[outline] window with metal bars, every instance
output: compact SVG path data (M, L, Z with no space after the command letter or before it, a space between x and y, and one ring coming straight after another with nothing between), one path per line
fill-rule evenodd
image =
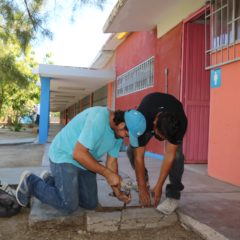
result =
M125 73L117 77L117 97L127 95L131 93L145 89L153 86L154 82L154 57L152 57L147 60L136 66Z
M236 45L240 43L240 0L210 0L210 11L206 11L205 20L206 30L210 29L210 34L206 31L206 37L210 37L210 42L206 41L206 54L209 59L206 64L206 68L208 69L230 62L236 61L240 59L237 53Z

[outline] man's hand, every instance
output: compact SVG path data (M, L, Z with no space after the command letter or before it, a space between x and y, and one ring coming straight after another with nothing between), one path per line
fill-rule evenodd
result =
M122 180L122 178L117 174L108 169L107 168L104 172L104 174L103 174L106 179L108 183L111 187L120 187L120 184Z
M124 194L126 193L122 191L119 191L116 193L115 194L118 199L126 204L130 203L131 201L131 195L130 194L128 195Z
M147 187L146 186L144 187L139 187L139 201L141 206L143 207L147 207L151 206L151 199L150 194Z
M151 190L151 192L154 202L154 207L158 207L156 206L159 204L161 197L162 193L162 189L160 186L160 188L156 186Z

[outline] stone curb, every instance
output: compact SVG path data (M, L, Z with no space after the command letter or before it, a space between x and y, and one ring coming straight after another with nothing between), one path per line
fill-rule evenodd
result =
M177 210L177 214L180 222L188 228L190 229L202 237L207 240L229 240L228 238L214 230L214 229L202 223L183 213L179 210Z
M36 142L36 138L21 138L23 139L9 140L0 140L0 146L5 146L18 145L27 144L34 143Z

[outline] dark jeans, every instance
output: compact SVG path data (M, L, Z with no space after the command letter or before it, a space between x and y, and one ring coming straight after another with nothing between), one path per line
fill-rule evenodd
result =
M182 146L179 146L177 150L176 157L169 173L169 177L170 183L166 185L166 197L169 198L180 199L181 194L180 192L184 189L184 185L182 183L182 177L184 170L184 156L182 152ZM130 145L127 150L127 155L130 161L132 167L135 169L134 157L133 150L133 149ZM148 181L148 172L146 168L145 169L145 181Z
M40 178L33 174L28 177L27 182L31 195L37 198L42 202L60 210L66 213L71 213L76 210L79 206L86 209L96 209L98 200L97 197L97 189L96 174L92 172L81 169L71 164L65 163L56 164L50 161L52 176L45 182Z
M40 116L41 115L37 114L35 122L36 125L39 125Z

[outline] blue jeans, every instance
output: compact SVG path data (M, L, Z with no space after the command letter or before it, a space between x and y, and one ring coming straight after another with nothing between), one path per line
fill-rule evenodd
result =
M98 201L97 194L97 188L96 173L81 169L69 163L61 163L57 164L50 161L50 166L52 174L52 177L48 178L46 182L37 176L32 174L27 178L27 182L31 196L34 196L42 202L62 211L69 214L78 209L79 206L86 209L96 209Z
M184 170L184 156L182 152L182 146L180 145L177 150L176 157L169 173L169 177L170 183L166 185L166 189L165 193L167 198L172 198L177 199L179 200L181 196L181 192L184 188L184 186L182 183L182 177ZM135 169L134 157L133 150L133 149L130 145L127 150L127 155L130 161L132 168ZM148 172L146 168L145 169L145 181L148 181Z

